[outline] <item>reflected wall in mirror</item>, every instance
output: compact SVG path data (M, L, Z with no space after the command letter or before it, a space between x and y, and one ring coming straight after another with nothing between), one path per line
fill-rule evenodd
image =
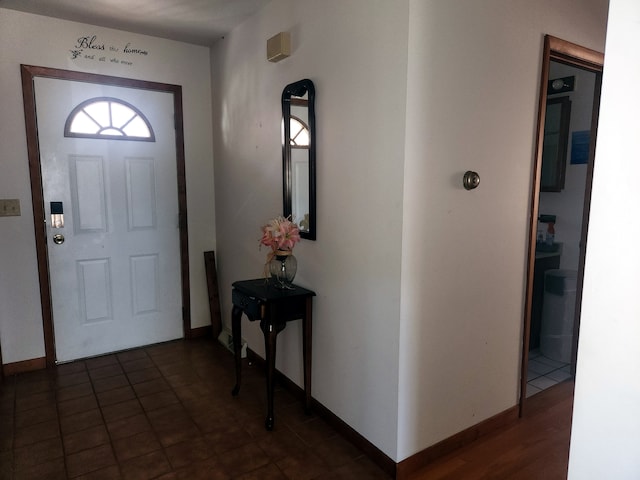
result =
M283 151L283 215L290 218L299 227L301 237L312 240L316 240L316 215L315 160L316 156L315 117L314 101L315 97L315 89L312 80L305 79L286 86L282 93L283 131L282 143Z

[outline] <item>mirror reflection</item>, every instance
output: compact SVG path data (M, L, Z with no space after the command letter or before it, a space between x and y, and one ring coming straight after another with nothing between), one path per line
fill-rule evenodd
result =
M521 374L521 409L525 399L575 374L577 345L580 323L580 307L583 296L582 284L589 223L590 205L603 59L603 55L557 38L546 36L540 90L536 168L540 171L539 185L534 187L530 213L531 229L527 286L527 306L522 366L526 367ZM534 372L541 363L553 363L562 376L540 376Z
M541 174L541 191L554 192L560 192L564 187L565 180L566 160L569 137L568 139L571 110L571 101L569 95L556 98L548 98L545 116L544 131L543 150Z
M285 86L282 96L283 124L283 211L285 217L289 217L299 227L301 238L316 240L315 183L315 120L314 105L315 89L311 80L306 79Z

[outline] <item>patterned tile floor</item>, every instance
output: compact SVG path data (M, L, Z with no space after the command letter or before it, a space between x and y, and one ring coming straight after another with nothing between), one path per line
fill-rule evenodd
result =
M318 416L304 414L302 404L284 389L275 390L275 431L266 432L263 425L266 408L265 380L262 368L244 365L241 394L234 399L230 394L234 381L233 355L216 342L201 339L171 342L61 365L51 370L33 372L6 378L0 387L0 480L47 479L159 479L163 480L282 479L386 479L390 478L354 446L340 436Z
M537 393L572 377L570 370L570 364L557 361L550 359L541 354L538 349L530 351L529 356L527 382L527 390L526 394L527 398Z

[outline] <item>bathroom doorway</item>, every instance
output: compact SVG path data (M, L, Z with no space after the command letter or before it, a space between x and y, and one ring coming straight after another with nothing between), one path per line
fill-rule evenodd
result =
M541 79L537 140L532 193L521 379L520 410L522 415L527 397L575 376L584 262L587 235L603 61L603 54L550 36L546 35Z

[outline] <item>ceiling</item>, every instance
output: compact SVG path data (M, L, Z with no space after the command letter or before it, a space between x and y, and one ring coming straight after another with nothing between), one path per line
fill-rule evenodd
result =
M202 45L210 45L221 38L237 25L267 4L270 0L0 0L0 7L94 25L122 30Z

